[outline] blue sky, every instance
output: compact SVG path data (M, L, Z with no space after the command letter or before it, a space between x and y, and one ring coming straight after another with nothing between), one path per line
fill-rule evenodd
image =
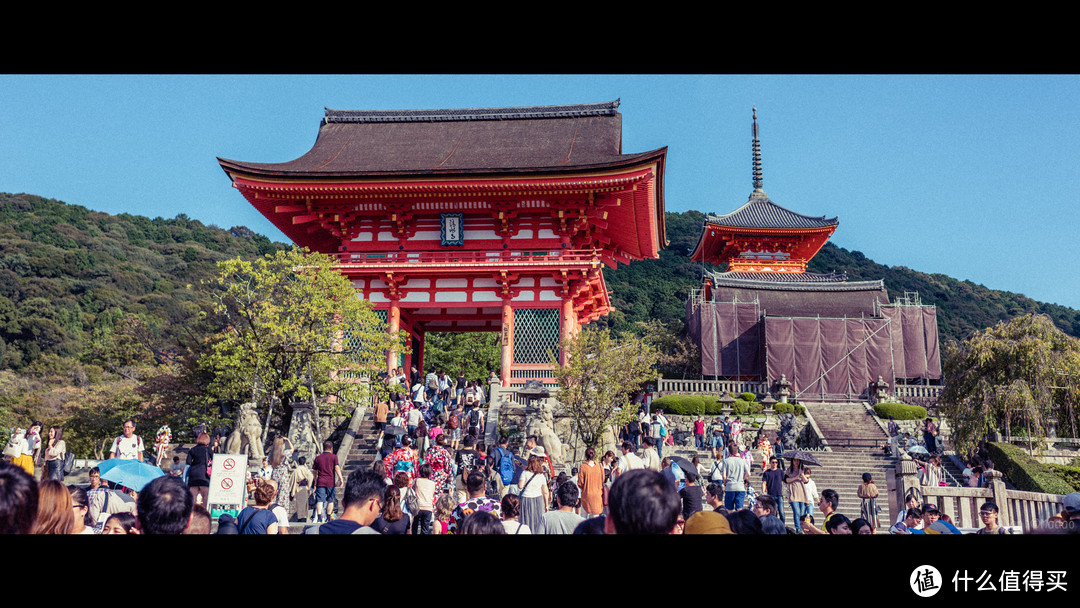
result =
M950 276L1080 309L1076 226L1080 225L1080 75L0 75L0 191L36 194L106 212L171 217L181 214L224 228L243 224L276 240L287 240L232 188L216 157L255 162L284 162L301 156L313 145L324 109L416 109L524 106L621 101L625 154L668 146L666 210L726 213L745 203L751 189L751 107L759 108L765 190L774 202L806 215L840 216L833 243L884 264Z

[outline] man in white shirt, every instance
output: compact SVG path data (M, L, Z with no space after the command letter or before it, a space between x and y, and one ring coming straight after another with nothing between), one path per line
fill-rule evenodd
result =
M618 459L616 468L613 474L613 479L626 472L637 469L643 469L644 465L642 461L634 452L634 445L628 440L623 442L621 446L622 456Z
M644 441L644 447L642 460L643 468L655 471L660 472L662 467L662 460L656 448L657 442L653 437L646 437Z
M115 439L110 449L110 454L109 458L130 459L137 459L143 461L144 446L140 436L134 434L135 424L132 419L128 419L123 426L123 434Z

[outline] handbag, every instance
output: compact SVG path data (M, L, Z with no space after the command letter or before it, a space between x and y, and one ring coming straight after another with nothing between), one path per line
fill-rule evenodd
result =
M70 475L74 469L75 459L75 454L72 452L66 452L63 461L63 468L62 470L64 475Z
M418 513L419 509L418 497L414 488L410 487L406 492L405 501L406 508L410 514L414 515Z

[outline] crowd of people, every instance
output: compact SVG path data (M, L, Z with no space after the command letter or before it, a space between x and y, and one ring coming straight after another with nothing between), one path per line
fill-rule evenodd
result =
M422 377L413 367L409 391L396 391L373 412L380 453L370 468L353 471L346 479L330 440L309 467L302 456L291 465L293 447L287 438L277 437L251 480L251 504L234 516L219 517L217 534L289 534L290 518L303 523L304 534L876 534L886 525L890 534L959 534L949 517L912 491L896 522L880 524L879 490L871 474L865 473L858 491L859 516L852 520L839 512L840 496L834 489L817 490L810 467L796 458L781 459L763 437L764 457L758 493L754 491L753 462L738 419L717 420L708 428L700 417L693 429L698 449L713 448L717 461L710 467L662 451L671 434L662 411L643 415L626 427L617 453L587 448L579 465L559 474L535 435L527 437L519 450L511 450L506 435L490 446L485 444L485 394L478 384L434 370ZM214 451L209 434L200 431L184 465L175 457L168 473L137 489L103 481L97 467L89 471L89 489L63 483L65 447L61 427L53 427L41 438L42 425L36 422L5 450L5 463L0 464L0 533L71 534L210 534L212 520L206 506ZM130 419L110 448L109 458L142 460L144 447ZM981 534L1009 533L998 521L998 506L988 501L980 507ZM1064 511L1051 520L1080 524L1080 493L1067 495ZM391 387L404 388L406 379L400 368L383 380ZM923 481L932 485L940 478L931 455ZM980 482L982 472L975 463L965 475ZM36 480L35 463L41 466L41 481Z

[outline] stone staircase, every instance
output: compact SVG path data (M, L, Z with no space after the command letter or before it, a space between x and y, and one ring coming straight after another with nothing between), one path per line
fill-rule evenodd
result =
M830 448L836 451L852 451L861 452L880 451L880 447L886 443L888 438L887 434L877 422L873 413L861 402L834 402L830 403L804 403Z
M887 475L895 468L895 460L881 449L888 439L887 434L877 422L872 412L861 402L832 402L828 403L804 403L831 451L815 452L815 456L821 461L821 466L811 466L812 474L819 492L830 488L838 492L840 497L839 512L853 520L860 516L861 500L857 496L863 473L870 472L879 491L878 505L882 510L879 516L882 523L890 519L888 499Z
M814 452L815 457L821 462L821 466L807 465L813 471L811 476L815 483L819 493L827 489L833 489L839 494L840 502L837 511L853 520L860 516L861 500L858 496L858 490L862 482L862 474L870 472L879 491L878 504L882 510L878 517L883 522L889 518L887 475L895 466L895 462L891 457L881 453L849 451L834 451L832 452Z
M342 476L347 479L354 470L362 468L370 468L377 456L376 446L379 438L374 426L374 408L367 408L352 440L351 446L346 457L342 460Z

